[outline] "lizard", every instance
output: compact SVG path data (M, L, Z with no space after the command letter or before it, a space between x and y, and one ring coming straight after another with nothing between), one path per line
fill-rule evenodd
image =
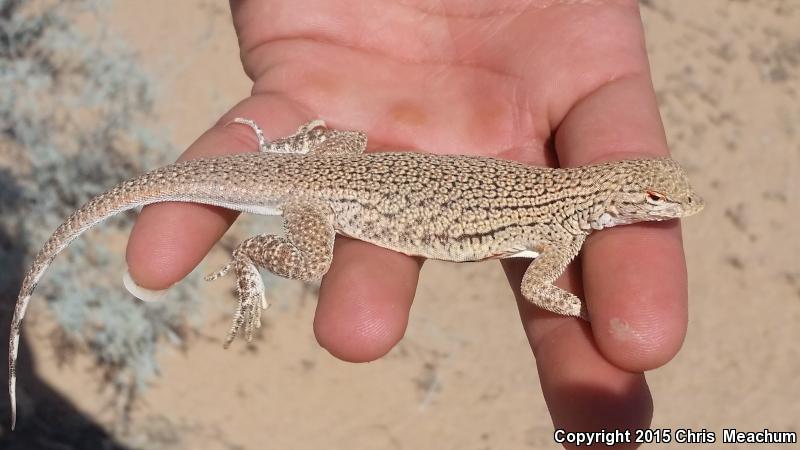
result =
M577 296L552 284L578 253L587 236L595 230L643 221L658 221L690 216L703 209L703 200L694 192L682 167L670 157L624 160L572 168L535 167L512 161L480 156L426 154L408 151L368 152L365 132L328 128L322 119L305 123L293 134L268 143L260 127L252 120L237 118L232 121L252 128L258 139L259 152L187 160L158 168L120 183L81 206L58 227L36 255L23 280L14 311L9 340L9 389L13 429L16 422L16 364L22 322L36 284L55 257L85 230L118 213L157 202L187 202L213 205L249 213L283 216L285 235L260 234L246 239L233 249L231 261L205 279L213 280L233 271L237 279L238 303L223 346L227 348L242 329L248 342L260 325L261 313L268 306L259 267L293 280L318 281L331 265L336 233L409 255L456 262L518 257L533 258L522 279L520 288L524 298L540 307L559 314L589 319L584 302Z

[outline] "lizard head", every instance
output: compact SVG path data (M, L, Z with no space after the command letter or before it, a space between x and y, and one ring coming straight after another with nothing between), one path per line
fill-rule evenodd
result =
M599 228L621 224L625 224L643 221L657 221L685 217L695 214L703 209L704 203L692 188L682 167L670 158L629 160L618 166L621 170L617 173L615 183L618 187L612 195L605 212L593 222Z

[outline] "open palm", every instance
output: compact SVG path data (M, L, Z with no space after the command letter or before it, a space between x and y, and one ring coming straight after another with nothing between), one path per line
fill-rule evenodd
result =
M615 159L668 153L651 83L638 7L634 0L577 2L550 0L422 0L355 2L322 0L282 1L232 0L233 19L238 33L244 69L254 82L253 91L189 148L181 159L255 150L255 139L248 127L220 126L234 117L254 118L271 138L288 134L308 119L321 118L334 128L366 130L371 150L404 150L494 156L536 165L573 166ZM681 344L686 328L686 278L678 223L620 226L590 235L578 260L556 283L587 299L592 325L547 313L520 301L520 314L535 354L544 393L556 426L573 430L647 426L653 408L642 371L659 366L674 356ZM314 328L320 344L334 355L347 361L370 361L387 353L404 333L422 261L358 241L337 237L334 262L322 283ZM233 212L200 205L162 204L147 207L140 216L129 243L128 258L131 274L142 286L157 289L172 285L195 267L236 217ZM515 260L503 263L518 300L520 277L529 261Z

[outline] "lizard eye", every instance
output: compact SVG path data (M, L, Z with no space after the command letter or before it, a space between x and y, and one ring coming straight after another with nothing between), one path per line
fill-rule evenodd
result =
M649 190L645 192L647 197L647 202L651 204L660 204L664 202L666 198L667 197L658 192Z

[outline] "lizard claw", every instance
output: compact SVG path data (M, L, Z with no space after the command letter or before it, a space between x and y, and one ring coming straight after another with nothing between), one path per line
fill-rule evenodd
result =
M215 272L211 273L204 277L204 281L213 281L217 279L226 275L230 270L233 266L233 261L231 261Z

